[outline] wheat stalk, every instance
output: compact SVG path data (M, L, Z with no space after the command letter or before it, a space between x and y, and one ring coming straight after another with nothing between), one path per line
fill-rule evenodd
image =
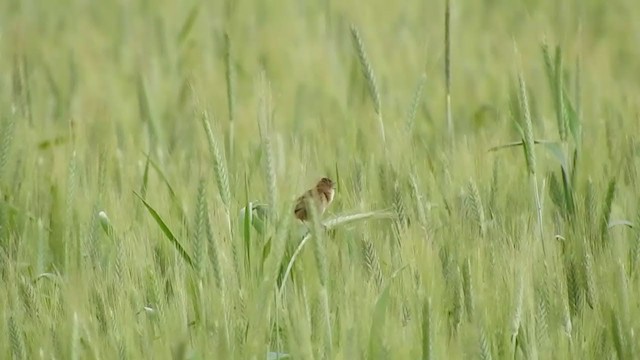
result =
M362 242L362 248L365 264L371 277L373 278L377 287L381 288L384 280L377 253L374 247L372 242L365 238L361 240Z
M271 209L271 213L275 213L275 211L278 201L277 176L273 150L272 138L270 133L271 115L271 96L269 83L264 72L261 75L260 103L259 107L258 122L260 132L261 144L264 157L265 177L268 193L269 202Z
M225 44L225 52L224 56L225 68L225 75L227 95L227 102L229 121L228 150L227 148L230 159L233 159L234 151L235 129L236 105L235 92L236 94L235 74L231 50L231 42L228 33L225 32L224 36Z
M522 274L518 274L517 277L514 309L512 317L511 326L511 339L514 346L517 338L521 330L522 315L523 311L524 293L524 280Z
M0 181L2 181L4 173L10 154L13 141L15 124L15 116L9 116L4 119L4 121L0 122L1 127L2 131L0 134Z
M479 191L474 181L470 179L467 186L467 196L465 196L464 201L465 206L470 210L474 218L478 225L479 231L481 236L485 238L486 232L486 223L484 207L481 199Z
M227 230L230 237L232 236L231 213L231 195L227 165L224 157L219 150L218 143L213 133L208 117L207 112L203 112L202 117L202 122L208 142L210 152L214 161L214 173L220 196L225 207L225 212L227 223Z
M16 321L14 316L9 316L8 321L8 331L9 341L11 348L11 352L14 359L26 359L26 353L24 341L22 332L19 327Z
M449 286L451 293L451 305L452 307L450 315L451 326L450 330L452 335L457 334L461 323L464 310L464 301L465 303L463 286L459 267L457 265L453 271L452 282Z
M426 82L427 79L426 74L421 74L417 85L414 91L411 103L408 112L407 110L406 124L405 128L408 134L412 134L414 129L414 125L417 112Z
M543 215L543 211L537 177L536 162L532 121L529 108L529 104L525 81L521 73L518 74L519 91L519 98L520 104L523 114L524 129L522 129L523 145L528 172L529 172L532 185L532 190L536 206L536 211L538 220L539 240L541 242L543 251L546 254L544 242Z
M380 134L382 142L386 147L386 139L383 119L382 114L382 108L379 90L373 69L366 53L362 39L358 30L355 25L351 25L350 29L354 46L356 49L358 57L362 70L364 76L367 82L370 97L373 103L375 112L377 116Z
M430 297L424 300L422 312L422 360L430 360L434 358L433 353L433 337L434 333L433 329L432 308L432 302Z
M425 207L423 203L423 197L418 185L417 177L411 174L410 181L414 196L414 200L416 204L417 213L420 224L426 235L428 227L426 212Z
M446 98L445 99L445 109L450 145L453 146L454 138L454 125L452 117L451 90L451 7L450 0L446 0L445 5L445 10L444 19L445 17L444 29L445 39L444 37L445 54L444 69Z
M473 285L471 275L471 269L470 260L467 258L463 265L463 270L462 275L463 285L464 303L467 316L469 321L473 321L474 314L475 308L475 304L473 296Z
M492 355L490 339L487 336L485 331L482 327L479 331L479 339L480 355L480 359L485 360L491 360L493 359Z
M206 206L206 187L204 179L200 178L196 199L196 210L194 224L195 230L193 252L194 267L199 276L203 277L203 258L207 256L207 247L204 238L207 235L205 226Z

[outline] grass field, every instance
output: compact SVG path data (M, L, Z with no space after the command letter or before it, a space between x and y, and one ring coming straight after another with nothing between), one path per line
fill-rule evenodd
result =
M633 1L453 1L447 16L445 1L212 1L22 1L0 2L0 289L0 359L276 359L278 355L293 359L631 359L640 357L640 232L640 84L640 7ZM293 200L324 175L338 181L336 200L322 217L328 232L314 220L309 234L292 216Z

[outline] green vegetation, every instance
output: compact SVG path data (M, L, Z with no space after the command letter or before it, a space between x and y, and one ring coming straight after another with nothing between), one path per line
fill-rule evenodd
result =
M633 359L640 353L640 255L640 87L639 6L633 1L453 1L449 12L445 1L272 1L22 1L0 2L0 288L0 359L275 359L280 355L294 359L472 359ZM292 217L293 201L324 175L337 181L337 197L326 214L305 228Z

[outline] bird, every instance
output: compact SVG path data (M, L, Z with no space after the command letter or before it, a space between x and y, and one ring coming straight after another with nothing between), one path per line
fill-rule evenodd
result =
M297 199L294 212L296 218L303 222L311 220L311 213L307 207L308 200L311 200L311 203L316 205L317 213L318 216L322 215L330 204L332 203L335 193L335 183L329 177L324 177L318 181L314 188L308 190Z

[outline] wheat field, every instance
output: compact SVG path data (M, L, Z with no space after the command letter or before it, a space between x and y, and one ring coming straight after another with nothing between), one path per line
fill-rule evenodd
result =
M640 355L640 263L640 87L639 6L632 0L595 1L369 1L153 1L0 1L0 296L0 359L635 359ZM328 211L305 226L292 217L293 201L324 175L337 182L336 198Z

